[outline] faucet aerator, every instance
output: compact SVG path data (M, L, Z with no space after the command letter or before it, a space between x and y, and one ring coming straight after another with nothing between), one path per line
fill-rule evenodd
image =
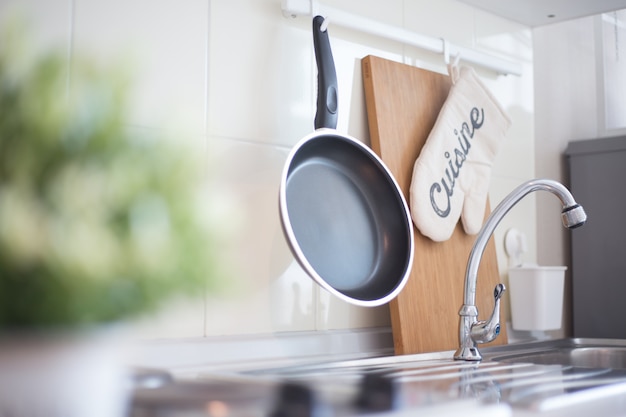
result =
M582 206L575 204L564 208L562 212L562 221L564 226L570 229L574 229L584 225L587 219L587 216Z
M569 229L573 229L583 226L585 223L585 221L583 221L581 222L568 227Z

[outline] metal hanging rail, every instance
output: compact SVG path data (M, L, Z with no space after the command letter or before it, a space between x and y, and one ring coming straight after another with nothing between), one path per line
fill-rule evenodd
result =
M414 46L432 52L444 55L444 59L448 62L449 57L459 55L462 60L494 71L503 75L515 75L520 76L522 72L521 64L487 54L468 48L451 44L448 40L423 35L398 27L378 22L374 20L356 15L328 6L322 5L314 0L282 0L282 7L283 15L287 17L309 16L320 15L328 17L331 23L351 29Z

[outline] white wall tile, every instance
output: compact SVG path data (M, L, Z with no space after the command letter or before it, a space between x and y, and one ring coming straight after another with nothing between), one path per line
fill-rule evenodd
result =
M225 139L212 138L209 151L209 173L220 197L230 215L228 220L232 235L230 242L224 242L224 248L232 251L225 255L236 270L236 275L253 276L255 280L262 282L277 277L284 272L293 259L282 233L278 208L278 197L280 178L287 154L287 150L246 142L241 142Z
M562 181L566 180L566 167L562 155L569 141L599 137L601 123L598 119L598 78L596 62L596 50L594 16L575 20L533 29L533 48L535 55L536 133L535 158L538 176L547 177ZM566 265L569 260L569 231L563 228L556 214L561 208L557 199L545 193L537 198L537 217L536 226L537 232L538 262L543 265ZM566 296L564 304L564 320L561 337L568 334L571 324L571 300ZM566 295L572 290L566 278ZM570 276L571 271L567 271L566 277Z
M206 336L271 333L286 331L310 331L315 330L315 307L313 294L317 290L312 281L293 260L280 276L269 277L261 273L245 277L239 275L235 279L239 280L237 288L226 293L208 295L206 309Z
M528 239L528 251L523 258L523 262L536 262L536 233L535 222L536 214L535 209L536 201L536 197L535 193L531 193L515 205L507 215L502 220L496 229L495 234L495 241L498 258L498 264L501 275L505 274L509 264L509 260L504 250L504 236L509 228L514 228L524 233ZM506 178L494 177L491 181L489 200L492 210L512 191L523 182L532 178L531 177L520 180L513 178Z
M313 131L312 84L312 41L310 25L294 25L282 15L279 0L218 0L211 3L209 114L209 133L217 136L242 139L263 143L290 145L309 132Z
M218 195L223 199L230 216L231 238L222 244L220 256L228 273L230 292L224 296L231 301L212 299L208 306L207 333L211 334L237 331L258 333L264 330L310 330L314 329L313 283L295 263L282 232L278 208L278 197L280 177L287 154L287 150L255 143L212 137L209 153L210 163L209 175L215 180ZM257 311L247 312L255 315L247 321L246 315L230 314L228 319L222 318L216 319L215 304L228 311L245 308L246 304L254 305Z
M436 1L422 0L404 1L404 23L406 29L422 34L437 38L444 38L453 43L466 46L473 46L475 33L474 9L466 5L460 3L454 0L442 0Z
M91 0L76 0L74 44L76 52L89 54L107 63L129 61L134 76L133 80L131 122L140 126L154 128L169 128L182 125L187 130L203 133L205 124L206 64L208 25L208 0L192 0L181 3L175 0L154 2L147 0L126 1L122 0L99 1Z
M52 0L48 1L34 0L4 0L0 2L0 28L6 24L5 19L15 19L22 20L29 32L27 35L31 38L32 46L38 50L44 50L48 48L59 48L65 52L70 45L71 27L72 4L71 0Z
M504 77L486 78L481 71L481 77L486 86L493 95L511 120L511 126L502 140L500 149L493 163L492 176L512 179L514 178L522 180L532 178L535 172L534 151L535 134L534 129L534 113L533 76L530 66L524 66L525 70L521 77L510 76Z
M536 141L535 156L537 175L563 181L565 170L562 154L569 141L593 138L598 134L595 48L594 33L594 17L589 17L533 29L535 59L535 90L538 98L536 102ZM553 216L554 210L558 210L558 201L551 196L543 196L537 199L539 216L537 220L539 261L546 264L565 264L567 257L567 233Z
M375 1L349 0L322 0L320 4L363 17L387 24L402 27L405 17L403 4L407 2L403 0L387 0L383 2ZM320 5L320 11L324 14L324 8ZM331 25L333 20L333 16L329 14Z
M288 19L282 16L279 0L239 0L226 2L213 2L211 15L210 98L210 132L215 135L289 146L313 130L316 94L316 70L313 49L311 18ZM341 26L333 26L331 17L329 31L338 76L340 116L337 128L341 132L367 138L367 127L360 72L360 59L369 54L400 59L401 45L391 43L395 49L395 54L378 48L382 45L389 46L389 42L376 40L373 45L362 34L344 30ZM373 10L395 11L395 22L401 16L401 9L377 4ZM363 8L359 7L355 13L362 14ZM341 2L342 11L346 5ZM235 51L247 51L241 54Z
M356 328L391 326L389 306L385 305L377 307L361 307L350 304L338 298L322 289L318 289L320 293L317 311L317 330L330 330Z
M339 105L337 129L340 134L347 134L369 145L370 144L368 123L361 67L361 59L368 55L372 55L400 62L402 58L401 51L393 52L378 49L359 43L359 39L354 40L354 35L349 36L342 36L341 30L332 31L333 27L329 27L330 40L337 74L338 90L338 101ZM338 33L336 37L333 33Z
M22 24L26 33L17 35L24 35L25 39L18 41L29 50L20 52L36 55L53 51L59 54L69 56L72 26L72 13L71 0L53 0L46 2L38 0L5 0L0 2L0 37L5 37L4 31L7 25ZM70 69L69 60L64 69L69 77ZM2 40L12 42L16 45L13 40Z
M143 129L171 132L209 154L208 173L219 196L218 206L232 217L224 225L231 237L222 242L220 256L231 276L224 294L208 293L205 301L176 300L137 327L136 335L153 338L321 330L390 326L388 307L368 308L354 307L321 290L295 262L282 233L277 206L279 178L289 148L313 129L316 77L310 18L285 19L280 10L280 0L203 0L150 2L146 0L100 2L92 0L75 0L73 45L106 62L124 55L136 64L136 80L130 117L133 124ZM323 4L430 36L443 37L455 43L493 51L523 60L526 70L532 67L532 45L528 45L528 31L454 1L400 0L324 0ZM369 142L360 60L368 54L446 72L442 57L401 44L333 25L331 16L329 33L339 81L339 131ZM514 125L494 164L490 195L492 207L522 180L533 176L534 104L532 73L517 77L501 77L483 69L479 73L513 118ZM50 37L69 44L70 27L66 19L70 1L24 0L28 15L34 16L41 38ZM495 234L499 243L508 226L521 228L534 243L534 217L527 215L535 201L530 197L504 219ZM506 263L502 247L497 251L501 272Z

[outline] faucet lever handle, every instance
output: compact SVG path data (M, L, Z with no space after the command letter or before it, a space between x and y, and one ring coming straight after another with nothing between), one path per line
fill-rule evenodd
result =
M494 306L490 318L487 320L476 321L471 327L470 336L475 343L487 343L493 341L499 334L501 329L500 322L500 299L507 288L501 283L498 283L494 289Z
M496 285L494 289L494 297L495 301L497 301L501 298L503 294L506 290L506 287L501 283L500 283Z

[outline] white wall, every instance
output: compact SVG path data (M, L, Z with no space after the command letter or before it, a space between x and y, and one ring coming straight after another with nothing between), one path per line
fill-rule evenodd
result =
M541 27L533 30L534 51L535 55L536 129L535 157L537 175L561 180L565 179L565 166L562 155L569 141L594 138L598 133L596 90L596 67L594 25L594 17L587 18ZM566 233L559 221L560 206L558 200L551 196L545 195L538 199L538 210L547 214L538 216L537 222L539 242L538 247L538 260L548 265L560 265L567 261L564 244Z
M231 212L233 239L224 243L222 258L231 271L232 291L219 296L209 294L200 300L177 300L157 315L144 319L136 334L146 338L189 338L216 335L365 328L390 325L387 307L368 309L349 306L320 291L295 263L281 233L277 207L279 175L290 146L313 129L316 76L309 20L283 18L279 0L106 0L0 0L0 12L4 16L13 4L19 4L32 23L39 46L61 45L69 51L90 53L107 62L122 54L132 59L137 73L130 128L145 132L166 132L181 140L195 141L199 152L208 152L208 167L219 190L224 209ZM492 207L516 185L534 176L535 164L532 42L530 29L477 10L453 0L349 0L327 0L325 4L431 36L444 37L453 42L522 62L523 76L499 76L486 70L477 71L514 120L494 165L490 194ZM442 58L404 45L331 26L331 40L336 61L340 89L339 130L369 142L359 59L372 54L442 72L446 71ZM527 234L530 247L526 260L535 261L535 219L534 196L516 206L499 227L496 236L501 272L507 270L501 236L513 225Z
M566 165L563 154L569 142L574 141L623 134L623 131L606 129L603 117L603 105L604 95L602 61L602 40L599 16L593 16L533 29L533 40L536 105L535 156L537 176L548 177L567 182ZM547 195L538 198L537 211L537 258L541 265L569 265L569 232L562 227L559 219L560 207L557 199ZM565 313L565 324L561 334L571 335L571 301L570 274L568 276L564 309Z

